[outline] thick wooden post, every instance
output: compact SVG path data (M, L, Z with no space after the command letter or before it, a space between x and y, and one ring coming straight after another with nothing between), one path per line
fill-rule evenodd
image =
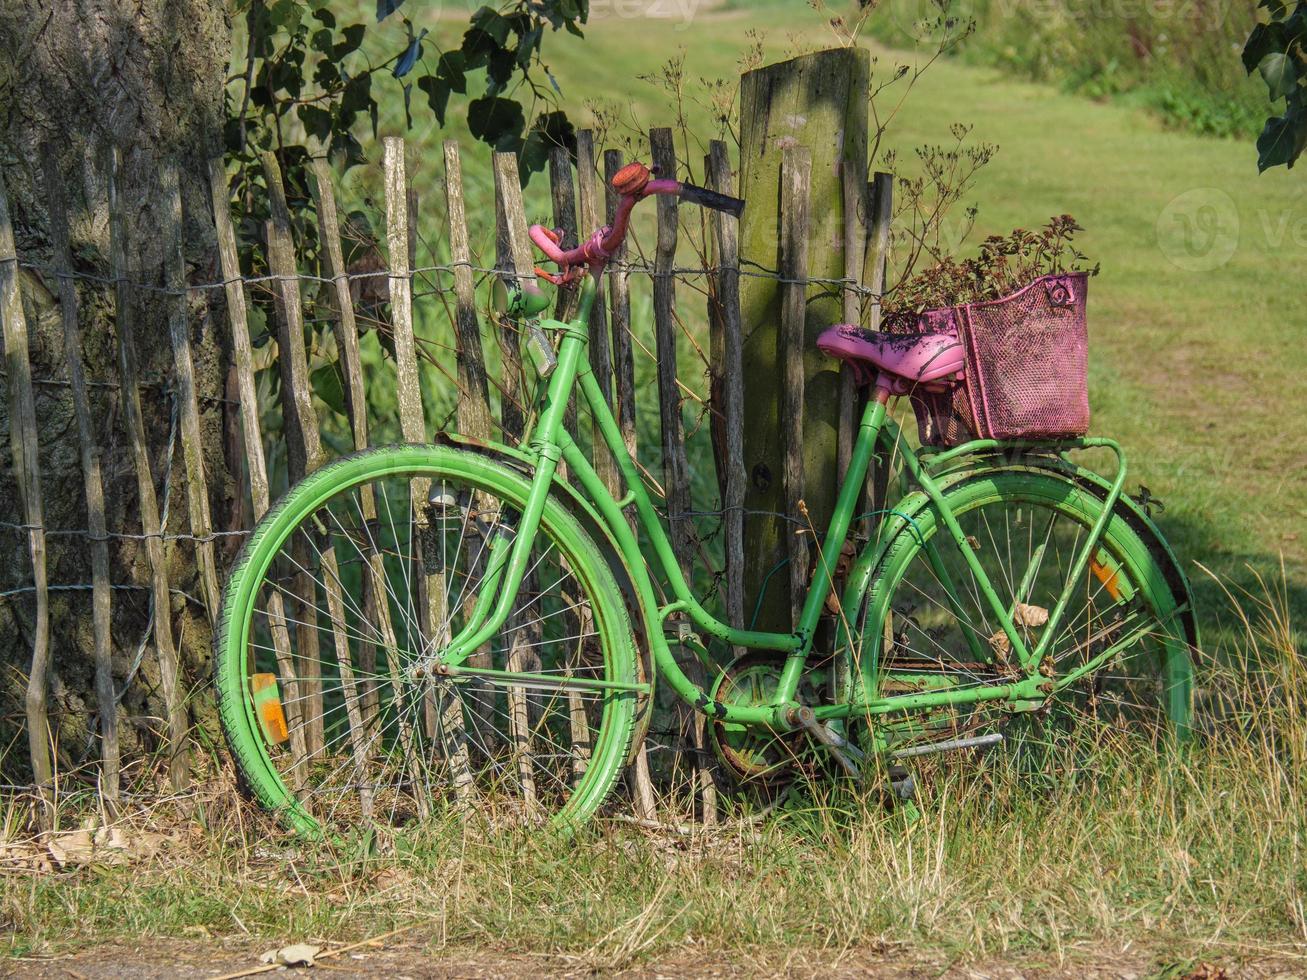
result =
M811 54L746 73L741 79L741 196L749 202L740 224L740 258L768 269L780 269L781 222L778 211L781 163L785 149L803 145L811 151L810 200L823 203L813 211L807 233L807 278L839 281L846 276L844 223L849 209L843 205L847 170L865 180L867 161L867 115L869 56L864 50L845 48ZM748 478L747 511L785 512L782 441L781 283L749 275L740 282L744 393L750 421L744 435L744 462ZM839 384L838 365L818 352L814 342L822 330L842 317L843 305L838 285L815 283L804 289L803 374L802 462L805 481L802 494L812 523L820 533L828 523L837 491ZM787 560L792 524L770 516L750 516L745 524L745 609L759 608L756 629L790 630L790 575L772 575L765 602L758 596L770 573Z

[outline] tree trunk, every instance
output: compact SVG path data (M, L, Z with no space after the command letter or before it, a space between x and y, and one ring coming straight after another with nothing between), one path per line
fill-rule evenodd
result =
M20 263L19 279L29 329L38 423L45 526L52 530L87 528L85 493L52 258L43 155L50 155L68 204L74 272L109 277L106 181L108 149L117 146L122 162L117 185L125 217L130 281L163 287L166 207L158 182L163 160L178 163L185 213L184 250L191 283L219 280L206 187L206 159L220 148L225 73L231 51L231 25L222 0L2 0L0 9L0 161L13 215ZM113 676L118 691L131 679L118 711L124 761L161 743L167 732L152 637L147 644L149 567L141 540L111 540ZM140 533L136 479L122 415L111 283L80 279L76 283L94 436L101 458L109 532ZM91 592L55 590L50 605L52 664L48 713L61 773L98 757ZM165 534L190 533L181 445L170 450L174 375L168 329L168 296L137 288L131 292L148 453L159 498L170 502ZM189 322L201 416L202 453L214 515L226 514L233 487L223 453L225 334L221 291L203 291L189 296ZM33 595L19 592L0 604L0 774L7 783L25 778L26 758L18 733L31 651ZM171 616L187 691L207 679L210 631L192 543L169 541L165 546L172 605L156 614ZM56 534L48 539L51 586L90 583L90 557L85 536ZM24 536L0 526L0 593L23 588L33 580ZM23 523L8 455L0 469L0 522ZM0 442L8 442L8 409L0 402ZM202 721L206 712L193 699L192 709Z

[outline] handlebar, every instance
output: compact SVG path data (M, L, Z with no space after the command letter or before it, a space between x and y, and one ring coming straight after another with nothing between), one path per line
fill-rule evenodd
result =
M680 199L739 217L745 205L744 201L703 188L669 179L654 179L652 170L640 163L634 162L620 169L611 179L611 186L622 195L615 212L612 224L597 230L584 242L572 249L565 250L560 247L561 235L541 225L534 225L528 230L532 241L547 259L557 264L559 272L553 275L537 267L536 274L558 285L570 284L578 278L583 266L596 274L619 249L627 233L630 214L635 204L647 197L659 194L677 195Z

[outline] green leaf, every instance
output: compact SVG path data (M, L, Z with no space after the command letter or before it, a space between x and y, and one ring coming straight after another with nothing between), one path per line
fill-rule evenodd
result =
M515 72L516 62L514 51L510 49L501 49L493 52L490 56L486 65L487 81L487 94L491 95L496 94L503 90L511 80Z
M1283 25L1279 23L1259 23L1254 28L1249 37L1242 54L1242 60L1247 73L1251 74L1269 54L1287 52L1288 44Z
M334 14L328 9L322 8L313 11L312 16L328 28L334 28L336 24L336 20Z
M332 57L338 60L358 49L362 42L365 32L365 27L361 24L352 24L342 30L342 40L336 44L332 51Z
M451 89L449 85L442 79L428 74L418 80L417 85L426 95L431 109L435 115L438 123L444 127L446 110Z
M1298 77L1296 64L1288 55L1276 52L1267 55L1257 67L1268 87L1272 102L1287 97L1296 85Z
M472 101L468 108L468 124L471 134L478 139L502 150L515 147L525 125L525 119L521 105L512 100L500 97L484 97Z
M370 90L371 86L371 73L362 73L351 78L345 86L340 103L340 112L344 123L352 122L353 117L356 113L369 108L372 103Z
M345 392L342 379L335 363L322 365L311 373L311 386L314 392L328 407L341 416L346 416Z
M330 135L332 127L332 115L329 110L313 105L304 104L298 107L297 113L307 132L320 141L326 142Z
M1264 129L1257 141L1259 171L1264 172L1273 167L1283 165L1291 169L1307 144L1307 113L1300 105L1293 108L1283 116L1268 119Z
M464 68L464 57L461 51L454 50L442 54L438 62L436 73L442 82L451 90L460 94L466 94L466 80Z
M538 26L520 37L516 50L516 60L519 67L525 69L529 66L531 58L540 43L543 30L543 26Z
M507 18L491 7L483 6L476 11L469 20L472 26L488 35L501 47L506 44L511 25Z
M401 6L404 0L377 0L376 9L376 17L378 24Z

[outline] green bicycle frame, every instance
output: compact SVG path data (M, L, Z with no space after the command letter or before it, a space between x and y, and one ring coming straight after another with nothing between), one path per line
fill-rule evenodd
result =
M564 461L596 510L628 565L648 625L647 634L657 671L677 695L711 718L784 730L796 726L796 695L824 606L834 586L834 571L827 556L840 556L853 525L873 453L878 445L903 459L907 475L928 497L975 579L1025 676L1008 683L954 690L942 689L875 699L865 689L863 698L813 708L819 720L883 714L990 700L1040 700L1108 659L1109 650L1074 675L1053 685L1037 671L1080 577L1084 574L1125 484L1125 460L1119 446L1106 439L1079 439L1050 444L980 440L943 452L917 454L902 447L899 428L887 415L886 398L871 398L865 407L842 486L814 564L814 570L795 629L790 634L737 629L711 615L694 596L586 355L589 317L597 286L591 276L581 286L577 316L570 322L542 319L538 329L560 334L556 364L545 362L544 343L527 344L543 381L538 420L520 447L534 466L532 485L511 541L502 537L492 544L482 591L465 627L429 665L435 672L464 674L466 658L503 627L527 570L528 558L559 463ZM1013 611L999 597L933 475L961 456L997 450L1050 449L1107 448L1115 452L1119 464L1102 511L1076 560L1039 643L1030 650L1013 622ZM676 661L661 625L675 614L685 614L697 629L732 646L784 652L786 657L773 705L730 705L717 702L688 677ZM576 387L588 405L601 438L612 455L628 492L616 500L563 425L564 412ZM651 545L653 562L672 601L659 602L640 545L623 512L632 504ZM932 542L926 545L928 558L939 573L944 569ZM975 650L985 639L968 635L968 642ZM941 580L949 592L955 592L946 577ZM841 626L847 640L850 632L847 622Z

